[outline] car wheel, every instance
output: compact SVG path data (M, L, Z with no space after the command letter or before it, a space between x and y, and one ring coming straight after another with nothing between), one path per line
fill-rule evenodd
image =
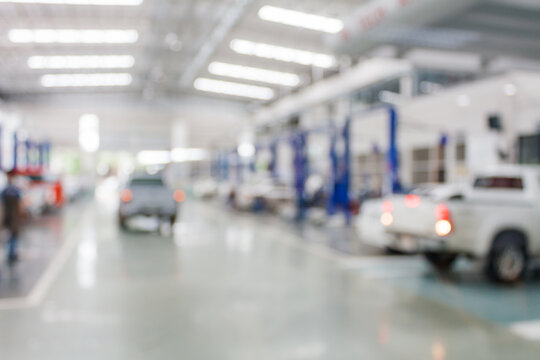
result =
M487 275L493 280L504 283L514 283L520 280L524 277L526 271L528 259L525 241L523 237L517 234L507 233L497 237L494 242L488 258L487 269Z
M122 230L127 230L127 218L123 217L124 216L119 216L119 225Z
M450 270L453 264L457 258L456 254L428 252L424 254L425 258L430 264L432 266L438 271L442 272L446 272Z

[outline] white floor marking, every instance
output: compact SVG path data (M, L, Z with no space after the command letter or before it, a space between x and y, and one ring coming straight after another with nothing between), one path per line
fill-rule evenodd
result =
M76 225L70 234L69 234L57 253L50 263L41 277L28 296L15 298L0 299L0 310L11 310L28 308L37 306L42 303L43 299L61 271L73 250L77 244L79 239L75 234L75 230L79 227ZM82 219L87 215L83 214Z
M529 340L540 341L540 320L535 320L531 321L525 321L512 323L510 326L510 330L514 333L520 336Z

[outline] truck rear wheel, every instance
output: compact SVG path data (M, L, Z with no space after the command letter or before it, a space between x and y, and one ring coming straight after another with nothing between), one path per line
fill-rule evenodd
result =
M527 268L528 257L525 239L521 234L512 232L505 232L495 238L488 259L486 271L488 276L493 280L503 283L514 283L523 279Z
M450 270L453 264L457 257L458 256L454 254L444 253L439 253L429 252L424 254L427 261L438 271L442 272L446 272Z
M121 216L119 216L118 219L120 228L125 231L126 229L127 231L127 219L125 217Z

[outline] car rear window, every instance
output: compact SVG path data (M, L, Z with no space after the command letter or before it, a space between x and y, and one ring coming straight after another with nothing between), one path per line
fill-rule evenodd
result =
M163 182L162 179L158 178L149 178L145 179L132 179L130 183L131 186L163 186Z
M510 189L523 190L523 182L522 178L516 177L481 177L476 179L474 186L475 188L492 189Z

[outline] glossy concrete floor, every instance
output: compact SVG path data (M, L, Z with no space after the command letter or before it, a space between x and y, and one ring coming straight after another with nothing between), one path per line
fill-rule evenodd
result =
M175 227L173 236L164 236L142 231L123 233L117 229L114 206L107 203L93 203L67 211L62 220L71 224L58 233L62 241L60 254L38 283L30 301L0 308L0 359L18 360L109 359L267 360L294 359L537 359L540 353L540 345L512 334L505 326L479 317L402 285L400 281L367 276L361 271L373 258L360 259L327 249L319 244L312 245L305 232L291 230L291 226L277 220L259 216L229 214L220 205L189 202L183 205L180 221Z

